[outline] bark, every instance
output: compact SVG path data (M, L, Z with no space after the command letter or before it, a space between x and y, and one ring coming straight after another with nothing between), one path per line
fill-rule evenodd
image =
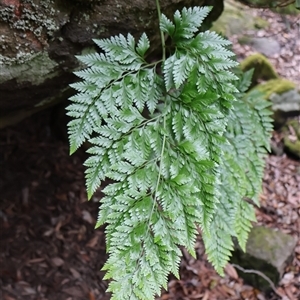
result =
M145 31L153 44L159 50L160 42L157 13L154 0L18 0L0 0L0 128L15 122L41 109L68 97L71 92L67 85L76 80L72 72L79 67L75 55L86 51L90 47L94 47L92 38L104 38L121 33L125 35L129 32L137 38ZM161 4L162 12L171 17L176 9L198 5L215 5L209 17L210 22L218 18L223 8L223 0L163 0Z

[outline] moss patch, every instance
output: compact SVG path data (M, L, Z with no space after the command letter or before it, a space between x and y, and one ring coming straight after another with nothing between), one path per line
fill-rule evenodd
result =
M270 99L269 98L272 94L276 94L280 95L286 92L296 88L296 84L286 79L280 78L278 79L276 79L270 80L255 87L255 89L259 90L260 91L264 94L266 99Z
M283 128L282 130L284 134L284 146L287 152L296 157L300 160L300 125L299 121L295 120L289 120Z
M247 11L248 7L238 2L232 0L228 0L224 2L224 10L222 14L217 21L213 23L212 31L213 30L225 36L229 36L233 34L241 34L246 30L260 28L265 28L270 24L266 21L258 17L254 17Z
M295 3L294 3L290 4L291 5L281 7L273 8L271 9L274 11L281 14L295 15L299 15L300 14L300 10L299 10L295 7Z
M275 79L279 78L279 77L274 68L267 58L263 55L259 53L257 53L250 56L245 59L240 63L240 67L243 72L247 71L253 68L254 68L254 71L252 79L253 84L255 85L258 81L260 79L266 80Z
M243 252L237 245L230 262L235 263L246 269L253 269L261 271L271 279L275 285L277 284L284 271L286 265L289 261L297 241L291 236L279 231L264 227L259 226L252 229L249 235L246 248L246 252ZM265 292L269 287L269 283L265 281L262 277L252 273L244 273L237 270L239 274L246 282L259 289Z

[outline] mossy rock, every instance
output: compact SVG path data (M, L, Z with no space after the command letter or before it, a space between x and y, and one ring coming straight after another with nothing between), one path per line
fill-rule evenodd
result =
M280 14L293 15L298 15L300 14L300 10L295 7L295 3L291 3L293 4L290 4L286 6L281 7L273 8L271 10Z
M265 99L271 101L273 105L272 106L274 124L275 128L281 128L285 124L287 119L291 117L299 115L300 109L300 95L296 88L296 84L286 79L282 78L277 78L258 85L252 88L263 93Z
M295 83L294 83L291 81L283 78L280 78L276 79L270 80L255 87L255 88L263 93L266 99L269 99L272 94L276 94L280 95L291 90L295 89L296 87Z
M222 15L213 23L212 30L213 30L225 36L230 36L234 34L241 34L247 30L253 30L267 27L269 24L269 22L259 17L255 17L248 11L248 7L238 2L232 0L224 1L224 9Z
M300 159L300 123L297 119L293 119L288 121L285 125L282 130L284 134L284 146L287 153L290 154L298 159ZM295 135L292 135L291 128L295 133Z
M279 76L270 62L265 56L259 53L256 53L244 59L240 64L240 67L243 72L245 72L253 68L254 68L254 72L252 78L253 86L261 79L266 80L275 79L279 78Z
M243 252L239 246L236 246L231 259L231 262L237 264L245 269L250 269L259 271L266 275L276 286L283 274L286 266L291 260L293 256L293 251L297 243L296 239L289 235L283 232L260 226L256 227L253 227L249 235L246 247L246 252ZM254 273L244 273L238 270L237 270L241 278L242 278L249 284L263 291L268 291L270 287L269 283L266 280Z

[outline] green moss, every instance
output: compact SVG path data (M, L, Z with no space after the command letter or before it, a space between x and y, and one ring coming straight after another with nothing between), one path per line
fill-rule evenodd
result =
M259 29L263 29L269 26L269 22L262 18L257 17L256 19L255 17L255 28Z
M280 78L278 79L276 79L270 80L255 87L255 89L259 90L260 91L264 94L266 99L270 99L268 98L273 94L278 94L280 95L288 91L296 88L296 84L286 79Z
M260 28L264 28L270 24L266 21L258 17L254 17L248 12L248 7L244 5L239 2L231 0L225 0L224 3L224 8L223 12L216 22L213 23L212 30L213 30L225 36L229 36L235 34L241 34L246 31L250 29Z
M295 120L296 119L291 119L293 120L289 120L287 123L287 126L291 126L294 130L298 139L300 140L300 125L299 121Z
M242 70L244 72L254 68L254 72L253 76L252 81L254 85L258 82L259 79L267 80L279 78L279 77L274 68L267 58L263 55L259 53L257 53L250 56L245 59L240 63L240 67Z
M249 44L251 40L251 38L247 36L242 36L238 38L238 42L242 45Z
M295 3L293 3L287 6L274 8L272 10L278 13L283 14L294 15L298 15L300 14L300 10L299 10L295 7Z
M237 264L246 269L252 269L260 271L270 278L272 282L276 285L284 270L286 263L289 259L289 254L295 245L294 239L290 236L282 232L265 227L260 226L256 227L253 227L249 235L246 248L246 252L243 252L237 245L230 262ZM245 281L247 283L263 291L267 291L270 286L268 282L256 274L252 273L244 273L237 270L239 274Z
M282 131L284 134L284 145L287 151L288 152L293 155L299 158L300 158L300 125L298 120L292 119L293 120L289 120L283 128ZM290 136L291 132L290 133L290 128L292 128L296 135L296 140L291 140Z
M284 137L284 145L288 152L289 152L293 155L294 155L300 159L300 140L293 142L288 138L290 137Z

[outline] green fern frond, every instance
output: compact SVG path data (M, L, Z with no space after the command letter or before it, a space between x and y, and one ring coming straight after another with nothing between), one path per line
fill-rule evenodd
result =
M174 15L174 21L175 29L172 35L170 31L166 32L171 36L174 41L180 41L185 39L189 39L193 37L195 32L197 32L203 21L207 16L211 9L210 7L195 7L191 8L183 8L181 12L177 10ZM167 28L170 28L170 25L168 24ZM166 18L162 19L165 20Z
M199 27L210 11L209 7L195 7L175 12L173 22L162 14L160 22L160 30L169 35L174 50L167 59L152 63L146 62L146 55L151 43L144 33L136 43L132 35L119 35L108 39L94 40L103 52L77 56L88 68L74 73L82 80L71 85L77 92L68 108L68 115L74 119L68 125L71 154L87 140L91 145L88 150L89 158L85 161L88 198L109 178L109 183L104 187L96 227L106 224L106 244L109 257L103 269L107 271L104 279L111 279L108 290L113 293L112 299L153 299L162 287L167 288L167 279L170 272L179 277L178 269L181 255L180 246L185 246L191 255L196 256L194 248L200 225L208 258L221 275L233 249L232 236L236 237L243 249L255 215L253 207L243 200L246 196L257 202L264 165L264 159L271 129L271 119L266 102L258 95L252 93L244 94L249 86L251 73L247 72L240 81L231 69L238 64L232 59L233 53L226 47L231 43L216 34L208 31L198 33Z
M270 117L269 103L267 105L260 94L247 94L239 93L237 95L238 101L234 102L234 108L230 113L225 134L227 141L223 148L222 156L220 160L220 169L219 190L221 193L221 198L212 222L212 231L223 232L222 235L229 235L237 237L240 247L245 250L247 238L252 227L252 223L256 220L253 206L246 202L244 198L250 198L259 206L258 198L261 188L261 179L263 175L264 165L264 160L272 129ZM212 262L216 269L224 267L229 257L223 255L226 251L216 252L212 251L210 247L211 239L204 239L208 245L207 249L208 259ZM242 91L246 91L249 85L249 73L245 73L236 84ZM227 238L227 248L232 245Z

